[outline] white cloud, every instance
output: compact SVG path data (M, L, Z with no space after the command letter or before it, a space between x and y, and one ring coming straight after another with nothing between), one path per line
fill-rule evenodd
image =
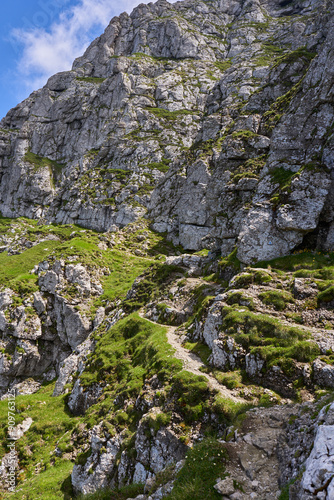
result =
M23 48L22 54L16 66L21 79L29 92L44 85L49 76L60 71L69 70L74 59L82 54L91 41L92 32L102 33L112 17L124 11L129 12L140 3L147 3L151 0L124 0L120 2L116 0L80 0L77 4L62 12L57 21L53 22L47 29L38 27L26 29L17 28L12 31L11 35Z

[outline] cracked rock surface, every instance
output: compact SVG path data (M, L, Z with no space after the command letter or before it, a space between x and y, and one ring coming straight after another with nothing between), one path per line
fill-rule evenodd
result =
M72 70L52 76L45 86L8 113L0 125L0 208L3 215L13 217L22 215L59 223L77 223L90 229L114 231L147 214L157 231L166 232L172 241L190 250L198 250L204 247L220 248L225 256L238 242L238 258L245 263L285 255L302 243L308 233L314 234L320 248L327 249L331 246L334 220L333 199L333 143L332 124L334 115L332 90L334 25L332 3L325 0L310 0L293 4L271 0L251 2L184 1L173 4L160 0L156 4L140 5L132 13L113 18L103 34L74 62Z

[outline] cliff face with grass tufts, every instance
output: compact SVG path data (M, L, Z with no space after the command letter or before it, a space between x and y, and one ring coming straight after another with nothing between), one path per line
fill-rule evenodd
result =
M184 1L172 4L159 0L112 19L105 31L73 65L72 70L52 76L45 86L9 112L0 125L0 421L0 495L6 499L97 499L178 500L229 499L329 499L334 497L333 439L334 411L334 194L333 67L334 14L332 2L324 0ZM15 429L17 457L16 493L8 493L10 458L8 454L7 390L16 390Z
M331 3L325 1L275 2L217 2L179 2L172 5L164 1L137 7L129 17L126 13L113 19L103 35L92 43L83 56L75 61L72 70L52 76L46 85L8 113L1 123L1 168L0 207L4 216L15 217L22 215L57 223L75 223L100 231L114 230L147 215L156 231L168 233L169 239L187 249L220 248L225 256L238 244L238 258L245 263L286 255L311 235L321 249L328 250L333 243L332 130L333 24Z

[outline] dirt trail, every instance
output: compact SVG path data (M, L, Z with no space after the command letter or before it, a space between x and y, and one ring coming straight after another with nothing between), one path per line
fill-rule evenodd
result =
M167 338L169 343L175 350L174 356L182 361L185 369L196 375L204 376L208 381L211 388L215 389L220 392L223 397L231 399L236 402L247 402L243 398L236 396L233 391L220 384L214 377L201 371L200 368L205 366L199 357L193 353L183 347L180 343L180 337L175 333L176 327L169 327L167 334Z
M176 333L177 327L170 327L156 323L146 318L141 313L141 317L154 324L168 328L167 335L168 342L175 351L174 356L183 362L184 369L196 375L203 376L208 380L210 388L218 390L222 397L231 399L235 402L247 403L246 400L236 395L235 392L222 385L212 376L201 371L200 368L206 367L199 357L182 346L180 342L180 336Z

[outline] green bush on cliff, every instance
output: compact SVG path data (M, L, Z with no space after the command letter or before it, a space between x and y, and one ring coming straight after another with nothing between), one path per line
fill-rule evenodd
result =
M276 270L289 271L295 272L295 276L307 277L310 276L317 276L317 273L312 272L316 270L325 270L334 266L334 253L329 253L313 252L309 250L304 250L287 256L278 258L268 261L262 261L256 264L256 267L261 268L271 268Z
M317 298L319 303L323 302L325 303L330 302L334 300L334 286L332 285L331 285L318 294Z

